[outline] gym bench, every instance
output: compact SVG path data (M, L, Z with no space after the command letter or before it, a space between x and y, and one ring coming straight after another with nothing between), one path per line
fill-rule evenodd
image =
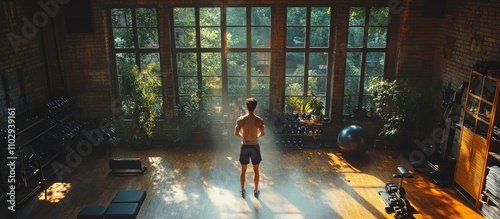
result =
M146 197L146 191L142 190L120 190L116 195L109 206L98 206L94 205L90 206L85 206L78 214L77 219L135 219L139 212L140 208Z

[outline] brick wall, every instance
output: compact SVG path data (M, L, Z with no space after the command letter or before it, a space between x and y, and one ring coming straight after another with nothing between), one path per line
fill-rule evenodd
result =
M451 82L454 88L458 87L462 81L468 81L468 77L472 66L477 62L487 60L500 61L500 0L484 0L480 1L464 0L457 1L449 1L446 16L440 27L442 29L435 48L435 59L434 63L435 69L435 80L440 81L446 84ZM484 41L481 52L475 52L471 50L471 44L474 36L483 37ZM454 39L456 44L447 47L453 49L452 57L448 59L443 53L448 38Z
M36 106L46 101L47 97L46 74L44 62L43 49L41 45L41 34L43 29L36 26L32 29L26 27L33 23L33 17L39 10L38 6L32 3L28 0L5 0L0 2L0 35L0 52L1 56L0 61L0 71L2 75L1 79L5 73L7 79L5 82L10 91L10 96L6 97L4 90L3 78L0 93L0 122L3 126L5 122L5 114L7 111L7 104L6 100L10 98L10 107L16 107L18 112L26 110L30 111ZM21 86L24 86L26 102L21 94ZM10 39L14 39L16 43L12 44ZM20 70L21 77L17 77Z

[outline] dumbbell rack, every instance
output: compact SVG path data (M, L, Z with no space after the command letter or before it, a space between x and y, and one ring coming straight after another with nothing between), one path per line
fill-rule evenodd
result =
M277 148L290 149L300 149L310 147L321 147L322 143L322 122L314 122L308 119L304 119L295 114L287 115L280 116L272 122L271 126L274 132L275 136L274 144Z
M69 126L77 124L72 119L80 120L82 118L76 118L79 114L79 109L72 97L61 97L49 101L35 110L36 114L24 115L16 116L16 152L15 157L17 157L16 174L16 198L16 205L20 206L24 203L38 191L42 188L46 193L47 184L47 180L53 177L56 172L50 172L52 163L61 155L65 153L63 145L69 143L78 130ZM5 136L6 131L2 130L2 136ZM56 137L55 133L61 135ZM4 178L2 184L6 183ZM6 148L3 144L1 148Z

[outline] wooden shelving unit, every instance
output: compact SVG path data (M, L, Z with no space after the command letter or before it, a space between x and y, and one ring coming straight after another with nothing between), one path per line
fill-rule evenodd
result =
M499 163L497 158L500 151L499 135L497 134L496 127L500 127L500 112L498 113L500 90L500 70L491 70L481 73L471 69L468 89L466 93L464 111L460 136L459 149L455 171L454 182L455 188L469 200L475 207L479 209L482 203L481 199L483 194L488 166L494 165Z

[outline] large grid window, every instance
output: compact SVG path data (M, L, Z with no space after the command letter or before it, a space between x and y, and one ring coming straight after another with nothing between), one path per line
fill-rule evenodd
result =
M112 37L114 44L111 51L114 57L117 75L118 94L123 100L123 96L132 95L133 84L131 71L133 66L137 66L141 69L145 68L150 64L156 64L153 72L157 77L160 82L160 87L155 87L157 102L156 108L161 114L163 111L163 95L161 85L160 55L159 50L159 42L156 8L114 8L110 10L111 22L111 27Z
M328 78L332 77L329 73L333 67L330 61L332 54L332 25L331 7L287 7L286 30L285 95L285 112L302 113L304 109L305 98L315 96L320 98L327 107L330 103L327 102L328 90Z
M240 114L245 108L245 98L250 97L258 98L260 109L265 111L269 109L270 63L271 11L269 7L228 7L224 8L214 7L179 7L173 9L174 29L174 60L179 102L190 101L189 93L195 89L201 88L203 96L214 110Z
M389 19L389 11L387 7L351 7L350 10L347 47L346 60L343 114L348 115L353 114L353 112L374 107L372 100L368 91L369 81L376 77L380 78L383 77L385 65L385 58L387 50L387 35Z

